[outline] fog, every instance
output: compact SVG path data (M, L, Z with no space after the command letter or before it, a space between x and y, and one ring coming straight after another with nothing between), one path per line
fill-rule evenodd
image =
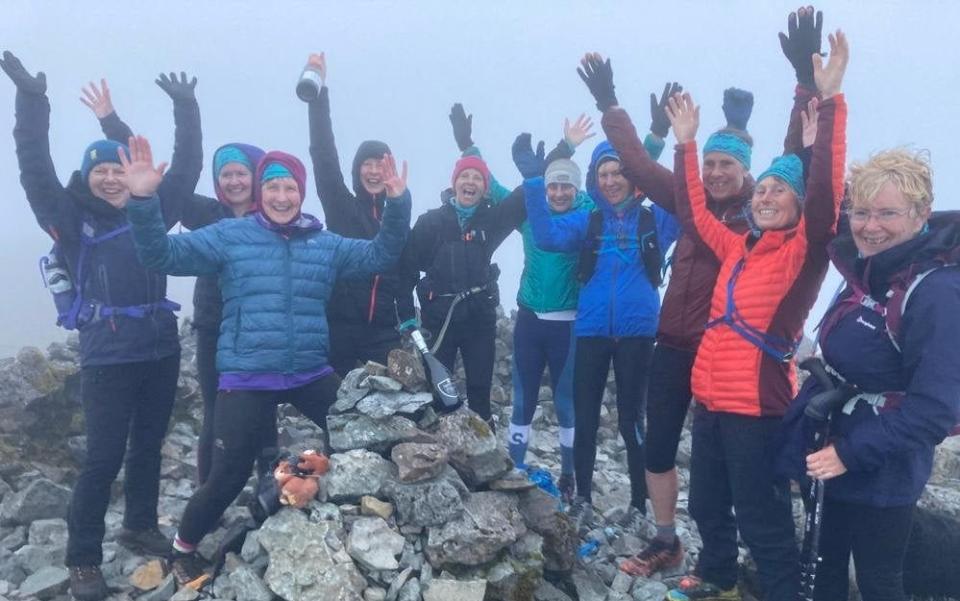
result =
M757 101L748 127L755 140L753 171L758 174L781 149L795 77L776 40L795 4L780 1L672 2L545 1L452 3L436 1L352 2L68 2L4 1L2 47L16 53L30 72L45 71L51 103L51 152L62 182L79 166L84 146L102 136L93 114L79 102L81 85L107 77L118 114L153 143L155 154L168 159L173 143L172 102L153 82L160 71L183 70L199 78L197 93L203 120L205 163L197 192L212 195L210 153L224 142L241 141L294 153L309 166L306 106L293 94L296 80L309 52L326 51L333 121L341 162L348 169L359 142L372 137L388 141L397 157L409 161L415 215L437 205L458 154L447 118L451 103L460 101L473 116L474 138L497 177L509 187L521 181L508 152L514 136L526 130L552 144L560 138L563 119L587 112L600 122L592 99L574 70L584 51L595 50L612 58L618 97L642 131L649 126L648 95L669 80L679 80L702 106L700 140L722 125L721 90L732 85L752 90ZM960 53L952 43L960 17L960 2L881 2L835 2L824 6L825 32L841 26L850 37L851 59L844 87L849 105L848 162L897 144L930 149L935 172L935 209L959 209L960 172L950 163L960 136L957 114ZM0 224L0 355L10 355L23 345L43 346L65 336L55 325L53 304L40 279L37 260L51 245L29 211L19 180L12 135L0 135L0 187L6 215ZM521 241L516 233L497 252L503 305L513 309L522 262ZM15 86L0 75L0 131L12 131ZM191 310L192 280L171 277L169 296ZM818 319L839 281L831 272L807 329ZM323 217L311 180L304 210ZM584 171L597 134L574 156ZM672 161L672 133L662 161Z

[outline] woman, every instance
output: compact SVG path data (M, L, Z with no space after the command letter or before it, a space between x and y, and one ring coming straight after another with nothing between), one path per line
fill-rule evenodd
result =
M212 162L215 198L197 194L184 199L179 209L180 223L192 231L227 218L242 217L254 209L253 171L265 152L258 147L241 143L230 143L222 146L215 151ZM217 392L216 348L221 322L223 304L216 275L197 277L193 297L194 309L192 323L196 336L196 360L201 394L203 401L203 417L197 451L197 484L202 485L209 475L213 444L213 425ZM127 124L121 120L114 108L106 80L102 80L99 90L92 81L83 91L82 102L94 112L106 138L124 144L133 133ZM192 92L196 80L188 84L184 74L179 81L173 73L168 77L163 73L156 82L174 99L174 116L178 127L199 127L199 110ZM265 421L261 434L264 449L275 449L277 444L276 418ZM262 474L269 470L274 453L269 453L258 459L258 473ZM195 111L195 121L189 120Z
M822 562L816 572L815 600L847 598L849 560L852 553L859 591L864 601L906 600L903 585L903 561L915 506L931 473L934 450L960 419L960 352L956 343L960 334L960 272L960 213L930 214L933 197L930 162L924 153L899 149L884 151L849 169L848 229L830 245L831 258L847 284L823 319L819 340L825 362L836 383L847 383L856 396L833 416L830 443L805 458L806 476L826 481L820 547ZM811 397L822 391L814 378L808 378L787 419L801 426L803 410ZM803 465L803 447L795 447L789 458Z
M668 113L678 141L675 165L678 180L677 211L685 230L715 255L721 264L711 303L710 318L694 362L691 384L695 401L689 508L704 542L696 570L668 594L668 599L710 598L738 600L737 529L756 562L765 600L796 599L798 558L787 483L775 477L771 460L773 440L797 385L793 356L807 315L815 300L828 266L826 244L833 238L842 190L845 147L846 105L840 90L848 58L847 38L840 32L830 36L831 58L825 68L818 54L813 57L815 81L822 97L808 183L804 181L802 161L795 155L780 156L758 179L751 203L751 214L758 234L737 235L729 230L706 207L704 186L699 173L695 139L700 113L688 93L670 99Z
M173 572L181 584L200 587L207 578L194 550L245 485L259 448L261 423L270 417L278 402L289 402L323 428L328 407L334 402L340 381L329 364L326 307L336 278L361 276L391 267L402 250L409 228L410 198L406 188L406 168L398 175L392 156L383 157L387 196L382 231L371 241L347 239L326 231L314 217L301 212L305 191L305 168L295 157L278 151L266 153L255 171L257 213L243 218L225 220L191 233L167 236L154 194L164 166L154 167L148 142L131 137L131 160L123 159L128 187L136 199L128 209L139 256L152 270L179 275L218 274L224 301L224 318L218 345L219 392L214 425L216 444L209 478L188 501L174 544Z
M95 141L85 150L80 170L75 172L66 187L60 185L49 152L49 104L44 73L32 77L12 53L5 52L0 65L17 86L15 139L22 184L39 225L56 241L57 254L67 267L75 292L70 310L60 316L63 324L79 329L82 394L87 446L84 464L73 491L69 512L66 561L70 574L70 590L79 601L97 601L109 594L101 569L105 517L113 483L125 460L123 527L116 540L136 552L163 556L171 543L156 527L162 443L173 406L179 370L180 349L175 312L180 307L165 298L166 277L143 267L137 259L125 209L130 197L118 151L123 152L123 145L107 140ZM198 112L191 85L180 105L173 165L157 188L163 212L162 228L178 222L178 207L192 195L202 167Z

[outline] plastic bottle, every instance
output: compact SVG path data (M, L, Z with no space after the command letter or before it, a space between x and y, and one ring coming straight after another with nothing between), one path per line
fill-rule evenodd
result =
M45 285L53 296L58 314L58 325L62 320L67 318L75 299L74 288L69 274L56 252L51 251L51 253L41 258L40 263L41 274Z

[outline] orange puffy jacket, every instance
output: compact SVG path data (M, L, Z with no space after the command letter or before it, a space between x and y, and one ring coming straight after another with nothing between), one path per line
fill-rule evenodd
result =
M728 298L728 284L738 264L744 262L733 292L734 304L744 323L769 336L793 342L801 336L803 325L816 299L828 267L827 244L836 234L836 224L843 193L846 147L846 105L842 94L823 101L820 106L817 137L813 150L800 223L791 229L764 231L760 237L732 232L707 209L699 168L696 142L677 145L675 162L678 190L677 212L685 231L692 234L719 258L721 266L711 301L710 322L725 315ZM793 360L782 361L763 351L724 322L707 329L698 350L692 374L693 397L709 410L756 416L782 416L797 391L796 370Z

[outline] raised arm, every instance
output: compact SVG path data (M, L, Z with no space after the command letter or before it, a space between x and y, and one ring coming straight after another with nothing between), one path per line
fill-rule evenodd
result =
M85 87L81 89L82 95L79 100L92 111L99 121L104 136L108 139L125 145L133 133L129 127L117 114L113 105L109 88L106 79L100 79L100 88L92 81Z
M165 223L168 229L181 219L183 206L193 200L194 193L203 167L202 136L199 106L195 94L197 78L188 79L186 74L181 71L179 77L174 73L159 75L156 83L173 100L175 129L174 148L169 171L165 175L157 191L161 203Z
M467 115L461 103L455 103L451 108L449 116L454 137L462 156L472 156L483 157L480 150L472 141L472 115ZM498 204L510 195L511 191L500 183L493 173L491 173L486 194L494 205Z
M819 105L816 140L814 144L809 177L803 210L805 233L812 251L825 252L825 244L835 236L838 215L843 196L846 152L846 129L847 107L841 90L844 73L849 59L849 50L846 38L841 30L829 36L830 48L830 59L826 66L822 66L822 59L818 54L813 57L814 72L818 88L823 98Z
M794 101L784 142L784 154L799 154L801 149L812 145L813 140L805 141L803 122L801 116L807 108L811 99L817 96L817 88L814 80L811 56L821 52L823 16L821 11L816 11L810 6L802 7L788 16L787 34L779 33L780 42L783 53L795 71L797 84L795 90Z
M667 112L678 142L675 155L676 193L676 214L684 231L706 246L721 260L738 245L742 243L741 237L733 233L714 216L706 207L706 196L700 174L698 153L695 138L699 123L699 106L695 106L689 92L669 98Z
M68 195L57 177L49 147L49 120L50 106L46 93L46 81L44 72L38 72L36 76L31 76L16 56L5 50L0 66L16 86L15 109L16 119L13 133L20 172L20 180L31 208L39 224L54 238L59 238L65 216L65 204L70 202Z

